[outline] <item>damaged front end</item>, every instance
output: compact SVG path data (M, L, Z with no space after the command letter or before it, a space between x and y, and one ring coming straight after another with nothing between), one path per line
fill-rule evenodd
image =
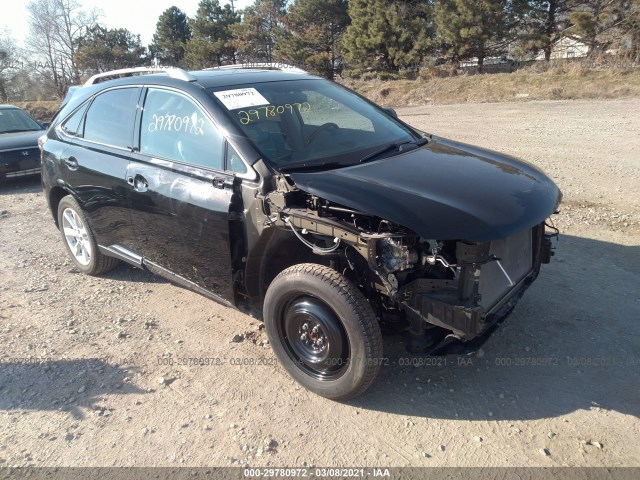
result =
M276 178L276 188L263 198L263 206L268 218L268 226L287 230L324 263L338 271L355 283L365 294L381 322L399 326L409 333L408 350L418 353L436 353L447 345L479 339L509 314L526 289L537 277L542 263L548 263L552 254L552 237L558 233L547 233L543 222L504 238L480 242L473 241L425 238L413 231L391 221L335 203L299 189L289 177L283 175Z
M503 239L480 243L471 243L463 241L441 242L443 255L437 249L425 260L430 263L440 262L450 268L450 278L419 278L409 282L400 289L400 307L408 316L412 337L408 348L413 351L436 350L456 341L468 342L487 333L492 326L506 318L525 291L537 277L542 263L548 263L553 253L552 238L558 235L556 230L548 234L545 230L547 224L543 223ZM430 335L425 323L446 329L451 332L443 337Z

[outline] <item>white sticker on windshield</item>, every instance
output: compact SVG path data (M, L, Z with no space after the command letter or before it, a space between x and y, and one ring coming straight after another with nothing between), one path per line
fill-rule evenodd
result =
M269 104L269 102L254 88L244 88L240 89L229 90L218 92L214 92L214 95L224 104L227 109L232 110L236 109Z

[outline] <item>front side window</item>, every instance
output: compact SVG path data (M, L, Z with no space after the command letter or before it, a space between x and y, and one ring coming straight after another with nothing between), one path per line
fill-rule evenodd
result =
M133 130L139 92L139 88L122 88L108 91L97 96L90 105L86 115L84 127L84 138L91 141L121 148L128 148L132 147Z
M406 127L354 93L331 82L318 79L304 79L275 82L254 83L250 86L218 87L207 90L221 109L245 134L264 157L278 168L289 168L305 165L352 164L386 145L416 141L416 134Z
M204 113L200 106L186 96L176 92L151 88L147 93L142 116L140 135L140 153L213 169L223 169L224 151L223 147L224 143L223 138L209 118Z

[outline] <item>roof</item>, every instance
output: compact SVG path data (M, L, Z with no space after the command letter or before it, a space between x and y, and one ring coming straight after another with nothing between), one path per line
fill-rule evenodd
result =
M0 104L0 109L21 109L18 107L13 105L5 104Z
M270 67L266 64L243 64L245 65L229 66L188 72L178 68L171 67L165 68L139 67L128 69L117 70L95 75L81 86L72 86L63 100L61 109L71 102L75 106L90 96L99 91L110 86L147 84L152 85L159 85L198 90L212 88L242 86L265 82L277 82L304 79L320 79L295 67L284 65L277 67ZM259 65L259 68L251 68L255 65ZM113 76L118 78L109 78Z
M190 72L174 67L139 67L109 71L96 74L84 83L82 87L89 87L112 80L118 80L122 83L139 83L139 76L144 75L146 81L153 83L160 79L164 80L168 78L182 82L197 83L206 88L212 87L263 82L267 77L269 81L281 81L297 79L310 76L306 71L290 65L267 63L254 63L248 64L228 65Z
M188 73L194 76L199 84L206 88L234 85L257 83L268 81L277 81L298 80L302 78L318 78L309 74L302 74L298 72L290 72L286 70L258 69L225 69L221 70L211 70L193 71Z

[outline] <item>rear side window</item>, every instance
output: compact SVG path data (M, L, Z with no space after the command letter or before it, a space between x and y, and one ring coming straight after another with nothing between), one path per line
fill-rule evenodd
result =
M123 88L108 91L97 96L90 105L86 115L84 129L84 139L121 148L128 148L132 147L133 130L139 93L139 88Z
M171 91L150 88L147 93L142 116L140 136L140 152L145 154L218 170L223 169L224 142L222 136L209 119L199 105L184 95Z

